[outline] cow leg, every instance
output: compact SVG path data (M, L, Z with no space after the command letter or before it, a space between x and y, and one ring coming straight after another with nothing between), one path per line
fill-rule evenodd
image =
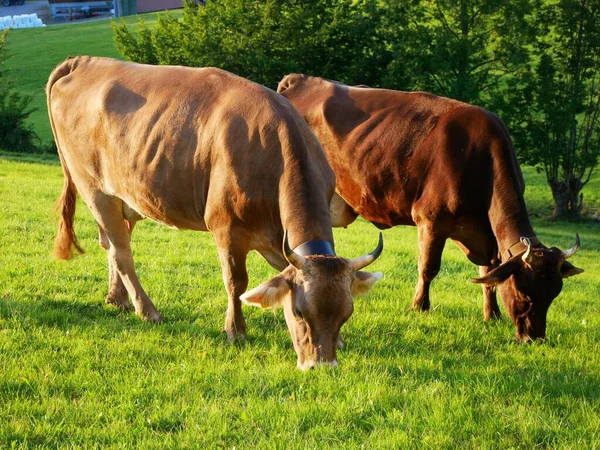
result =
M412 309L416 310L425 311L429 310L430 306L429 290L431 282L439 272L442 254L445 245L446 237L435 233L432 223L427 223L418 225L418 243L419 247L418 268L418 281L415 294L412 305Z
M222 234L215 233L222 270L223 281L228 294L228 305L224 327L224 331L227 335L229 341L232 342L238 339L244 340L246 336L246 325L244 316L242 311L240 297L246 290L248 285L248 277L246 267L246 260L249 249L244 245L245 239L233 236L229 231Z
M499 308L497 301L496 286L488 286L482 283L483 294L484 300L483 307L484 321L488 321L491 319L497 319L501 316ZM496 267L493 266L480 266L479 269L480 277L484 276L490 271Z
M102 231L108 239L109 243L108 255L109 259L109 267L115 267L120 278L133 302L136 314L143 319L157 322L161 319L160 315L142 287L135 271L133 257L130 245L130 231L129 226L123 215L123 201L117 198L96 193L90 206Z
M99 245L107 251L108 266L109 272L109 287L108 294L105 300L106 304L111 304L121 309L128 311L134 310L129 300L127 291L118 273L116 266L112 263L112 259L108 256L108 252L110 248L110 242L104 231L99 226ZM131 223L130 232L133 228L134 222Z

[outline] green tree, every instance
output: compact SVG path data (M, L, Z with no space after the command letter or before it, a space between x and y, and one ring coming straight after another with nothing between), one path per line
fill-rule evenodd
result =
M13 90L13 84L7 79L5 70L3 70L4 63L10 56L7 49L7 38L9 30L0 31L0 148L5 150L27 152L36 150L35 142L39 140L36 135L31 124L26 123L27 118L34 110L28 107L31 101L31 97L21 95Z
M388 22L384 29L389 30L388 40L394 57L383 83L391 87L400 85L406 89L419 89L468 102L486 106L491 104L494 92L503 88L502 80L506 75L514 73L522 68L527 60L527 49L521 44L528 31L524 17L535 5L535 0L428 0L407 2L390 2L385 16Z
M274 88L285 73L298 72L322 76L354 84L377 84L390 60L390 54L379 28L383 13L376 0L326 0L311 2L295 0L220 0L207 2L204 8L186 0L181 19L165 13L160 15L157 26L151 30L141 22L137 36L123 22L114 25L114 35L117 48L128 60L157 64L177 64L203 67L210 66L219 67Z
M521 160L537 166L544 171L554 199L554 218L571 220L578 219L583 207L583 187L587 184L599 161L600 151L600 2L596 0L552 0L544 4L531 19L537 31L530 73L513 84L513 89L508 90L508 103L522 104L516 107L520 117L513 113L515 123L513 127L519 130L515 137L522 142Z

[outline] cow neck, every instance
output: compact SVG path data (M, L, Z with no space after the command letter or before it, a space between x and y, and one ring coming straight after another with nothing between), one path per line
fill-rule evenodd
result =
M288 208L284 205L282 205L281 215L283 228L288 231L290 248L295 248L310 242L317 242L321 241L330 243L333 248L333 237L328 207L326 201L312 203L308 203L302 206L302 200L298 200L298 204L294 205L296 208ZM318 203L323 203L320 207Z
M327 241L333 245L333 238L331 220L329 210L329 199L332 195L335 184L333 174L327 166L328 171L320 173L318 165L308 160L306 154L299 155L288 154L284 160L284 168L279 187L280 195L279 200L280 214L282 226L288 231L290 248L294 248L309 241ZM330 179L325 176L331 174Z
M510 214L501 214L503 213L490 214L490 220L493 232L497 242L498 251L503 262L515 255L523 251L527 248L522 242L522 238L528 238L532 246L537 246L542 244L535 234L529 220L524 204L518 213L514 211Z
M503 165L503 169L509 168L509 170L500 170L500 176L495 176L493 192L489 213L490 222L497 244L499 257L504 261L526 249L525 245L521 242L521 238L528 238L533 246L541 245L532 228L520 186L516 181L521 177L513 163ZM512 181L506 184L506 180Z

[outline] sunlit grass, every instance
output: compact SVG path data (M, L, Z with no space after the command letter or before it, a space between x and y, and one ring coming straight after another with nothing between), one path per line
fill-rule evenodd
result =
M576 230L581 234L582 249L572 260L587 272L566 282L562 293L552 306L548 318L548 339L544 344L520 345L514 342L514 326L506 319L492 323L482 323L480 288L467 281L478 272L451 242L447 244L441 272L432 288L432 311L426 315L408 312L416 278L416 229L402 226L384 232L385 251L371 268L386 275L367 298L357 300L354 314L342 331L348 347L340 353L338 370L296 371L295 356L282 314L245 307L249 337L247 342L230 346L221 332L227 303L214 243L211 234L173 231L149 221L140 222L132 238L139 279L166 320L160 325L148 324L104 304L107 287L106 255L97 243L96 227L87 208L80 202L75 229L87 253L69 262L51 260L49 255L57 221L51 210L62 188L62 170L55 159L0 155L0 439L0 447L77 448L363 448L594 448L600 440L600 306L600 227L593 223L576 224L550 223L535 218L535 228L544 243L566 247L572 245ZM338 253L352 258L375 247L379 231L362 220L347 229L335 230ZM252 287L277 273L254 253L248 262ZM528 201L538 213L538 188L544 181L526 170Z

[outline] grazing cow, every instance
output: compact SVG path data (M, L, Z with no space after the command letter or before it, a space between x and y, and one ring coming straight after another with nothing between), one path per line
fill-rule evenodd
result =
M320 78L291 73L280 81L278 91L296 107L319 138L336 176L336 196L331 206L333 226L346 226L359 214L380 228L387 228L397 225L417 225L419 243L418 282L413 302L413 309L428 310L430 306L429 288L440 267L442 251L448 238L454 240L472 262L480 266L480 277L472 281L483 284L485 321L500 315L494 289L497 285L509 314L516 327L516 339L525 340L545 337L547 311L552 301L561 291L562 279L583 272L566 261L579 247L579 237L575 246L566 252L544 246L536 237L529 220L523 196L524 182L507 129L498 117L482 108L426 93L352 87Z
M48 110L65 177L59 204L61 212L54 252L59 259L72 257L72 246L81 251L73 230L76 193L80 193L98 223L100 245L108 252L109 292L105 302L130 310L129 294L136 312L144 320L158 321L161 317L138 281L129 242L135 222L146 217L173 228L211 231L216 242L229 300L224 329L230 339L245 337L246 327L240 301L265 308L282 305L301 369L318 364L336 364L336 343L340 343L339 330L353 312L352 296L365 293L382 277L380 273L358 272L377 258L382 250L382 239L374 252L350 261L335 255L328 207L336 181L318 141L299 114L285 99L264 87L218 69L139 65L105 58L79 57L62 62L51 74L47 86ZM284 272L264 284L244 294L247 287L246 255L252 248L260 252L272 266Z

